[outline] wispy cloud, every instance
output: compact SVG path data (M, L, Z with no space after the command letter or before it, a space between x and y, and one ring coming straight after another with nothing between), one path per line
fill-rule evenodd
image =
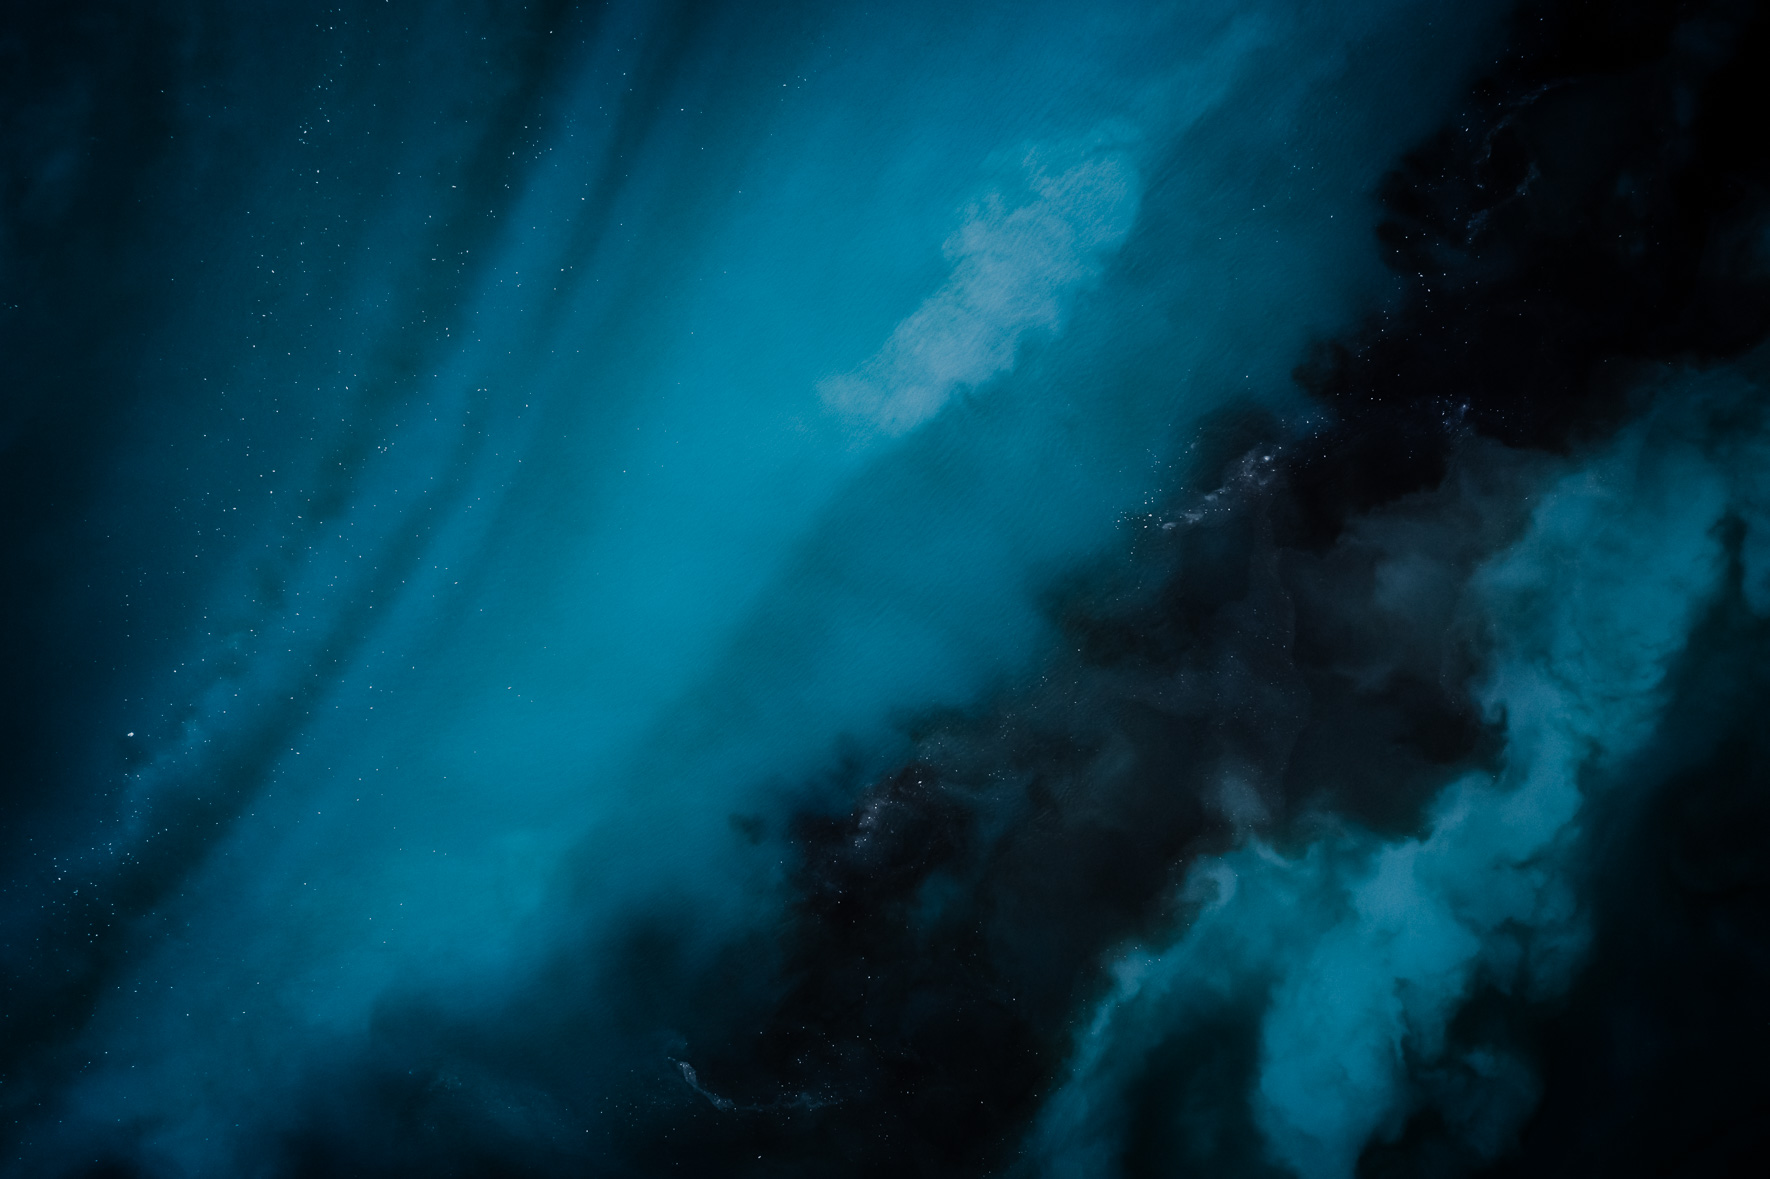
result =
M1127 1089L1155 1046L1191 1028L1233 1020L1237 1003L1255 1005L1249 1111L1271 1157L1304 1179L1350 1179L1367 1144L1394 1135L1413 1111L1431 1105L1477 1158L1492 1158L1507 1146L1539 1097L1533 1069L1501 1042L1452 1044L1451 1023L1476 989L1545 997L1563 990L1584 956L1589 929L1571 870L1596 785L1616 777L1654 736L1665 704L1667 677L1721 583L1727 565L1718 527L1729 514L1756 512L1755 488L1692 419L1673 412L1648 418L1588 465L1548 485L1524 535L1477 570L1464 592L1465 607L1488 638L1490 663L1475 696L1507 736L1501 766L1468 772L1445 786L1419 836L1387 840L1342 821L1299 853L1285 854L1260 840L1194 867L1186 898L1200 907L1187 932L1166 950L1128 953L1116 967L1118 985L1083 1038L1071 1082L1047 1110L1040 1142L1049 1174L1093 1174L1118 1147Z
M943 248L954 267L945 283L896 327L880 350L856 369L819 382L822 401L838 413L888 434L902 434L936 415L955 394L1009 372L1028 333L1060 331L1071 296L1098 277L1104 261L1124 240L1135 221L1139 194L1138 171L1123 147L1103 145L1081 152L1030 151L1023 162L1030 198L1016 203L997 190L971 208ZM1069 155L1069 166L1052 167L1052 155Z

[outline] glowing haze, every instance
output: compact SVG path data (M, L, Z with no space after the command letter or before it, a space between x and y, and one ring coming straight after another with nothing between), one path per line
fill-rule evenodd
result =
M16 1175L1422 1175L1725 1171L1762 1152L1765 938L1763 671L1770 615L1770 424L1765 418L1770 152L1754 119L1769 41L1757 7L1242 0L1077 5L359 4L336 7L91 3L2 18L0 521L7 548L3 935L5 1166Z

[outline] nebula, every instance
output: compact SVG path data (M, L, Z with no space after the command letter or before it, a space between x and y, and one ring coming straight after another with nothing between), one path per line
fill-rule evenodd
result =
M1770 1155L1770 737L1770 124L1770 8L1743 0L1437 4L1416 0L1193 0L1180 4L363 3L336 7L79 0L0 16L0 587L0 782L0 1168L16 1176L871 1175L1396 1177L1760 1173Z

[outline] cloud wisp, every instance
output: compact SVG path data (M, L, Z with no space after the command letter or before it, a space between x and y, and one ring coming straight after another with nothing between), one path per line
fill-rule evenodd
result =
M850 420L889 436L907 432L936 415L951 398L1010 371L1024 340L1035 333L1059 332L1070 302L1099 278L1104 261L1123 243L1135 220L1141 183L1130 151L1107 143L1082 152L1035 149L1023 160L1025 195L1020 200L995 190L971 207L942 249L953 270L941 286L896 326L878 352L851 372L822 379L817 390L825 405Z

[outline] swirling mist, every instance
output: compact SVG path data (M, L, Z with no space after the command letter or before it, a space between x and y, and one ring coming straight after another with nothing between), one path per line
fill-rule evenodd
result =
M1766 659L1770 627L1770 14L1757 4L1224 0L1079 6L367 3L337 7L92 1L0 17L0 536L5 544L0 1093L11 1175L1379 1175L1755 1174L1767 1151Z

